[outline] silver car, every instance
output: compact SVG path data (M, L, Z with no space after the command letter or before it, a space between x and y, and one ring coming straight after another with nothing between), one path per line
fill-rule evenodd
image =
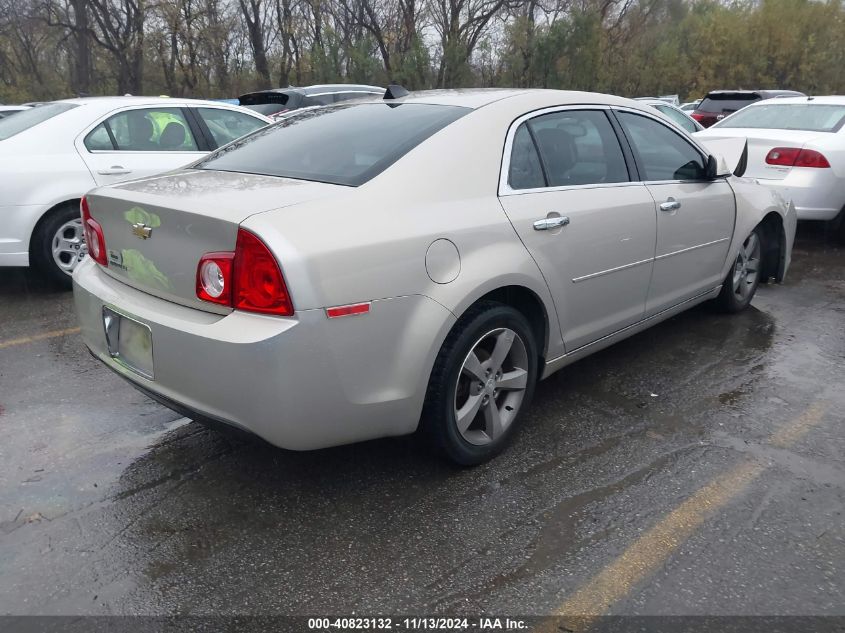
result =
M420 431L440 452L459 464L476 464L492 457L512 438L538 380L585 356L704 301L713 300L728 312L745 309L760 282L783 279L789 265L796 221L794 209L769 189L730 175L724 164L646 105L614 96L545 90L443 91L405 95L391 89L383 100L331 106L300 113L225 146L183 170L91 191L81 204L91 255L74 273L75 300L85 342L95 356L142 391L194 419L216 421L245 429L283 448L304 450Z

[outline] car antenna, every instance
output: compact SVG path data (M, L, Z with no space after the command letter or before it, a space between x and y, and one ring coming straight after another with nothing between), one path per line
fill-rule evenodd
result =
M409 91L399 84L391 83L388 87L384 95L383 100L391 100L400 98L409 95Z

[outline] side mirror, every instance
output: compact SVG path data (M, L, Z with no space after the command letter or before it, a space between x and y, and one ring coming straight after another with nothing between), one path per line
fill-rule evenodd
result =
M707 180L713 180L717 178L718 172L718 166L716 158L712 155L708 155L706 170L705 176Z

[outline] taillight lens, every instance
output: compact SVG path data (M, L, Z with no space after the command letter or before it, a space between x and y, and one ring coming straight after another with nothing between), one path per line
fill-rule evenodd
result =
M232 286L233 282L232 273L232 265L235 253L225 252L219 253L208 253L201 258L197 271L196 292L199 299L223 305L231 305Z
M781 147L775 147L766 156L765 161L767 164L779 166L821 168L829 168L830 164L824 155L814 150L808 149Z
M695 120L700 122L706 118L705 115L694 112L691 116Z
M203 300L247 311L284 316L293 316L293 305L278 263L268 247L255 235L244 229L239 229L235 252L209 253L201 258L197 270L196 289L197 297Z
M101 225L91 217L89 206L86 198L82 197L80 207L84 234L89 256L97 263L104 267L108 267L108 261L104 236Z

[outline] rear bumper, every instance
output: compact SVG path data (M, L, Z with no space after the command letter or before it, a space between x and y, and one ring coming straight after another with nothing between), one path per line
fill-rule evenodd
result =
M780 180L757 178L759 183L778 192L787 200L793 200L799 220L812 220L825 221L834 219L845 205L845 180L836 177L830 169L792 168L789 173L784 179Z
M434 355L455 317L438 303L419 295L375 301L368 315L327 320L323 310L304 310L287 319L239 312L223 316L181 306L146 294L109 277L90 259L79 265L74 275L74 296L84 341L94 356L144 392L183 414L232 425L256 434L274 445L293 450L306 450L413 432L416 428ZM154 378L150 380L114 361L108 352L101 313L106 305L149 326L152 335Z

